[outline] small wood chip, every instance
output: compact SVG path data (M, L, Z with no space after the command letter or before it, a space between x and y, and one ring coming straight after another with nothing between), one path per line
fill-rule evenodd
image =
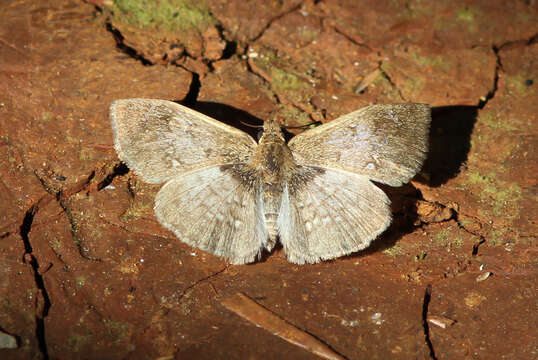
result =
M376 69L364 77L360 83L357 86L354 91L355 95L361 92L365 89L376 80L376 79L381 73L379 69Z
M435 325L444 329L454 324L456 321L449 318L443 316L429 315L428 314L427 321Z
M18 347L17 341L15 337L9 334L0 331L0 349L14 349Z
M481 274L476 277L476 281L479 282L483 281L490 277L492 274L492 272L486 272Z
M285 340L310 352L324 359L337 360L344 360L345 358L338 354L309 334L299 329L257 303L242 293L238 293L235 295L222 301L222 305L231 311L250 322Z

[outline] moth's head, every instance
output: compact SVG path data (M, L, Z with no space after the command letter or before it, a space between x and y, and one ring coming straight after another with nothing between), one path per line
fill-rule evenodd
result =
M273 138L277 138L284 142L285 141L284 136L281 130L280 124L277 121L273 120L269 120L264 122L263 129L263 133L259 140L261 142L268 139Z

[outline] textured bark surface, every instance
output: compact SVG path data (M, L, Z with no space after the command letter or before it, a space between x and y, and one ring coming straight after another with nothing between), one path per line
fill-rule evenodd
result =
M158 5L175 4L172 12L156 7L150 20L122 1L8 0L0 8L0 331L17 337L18 349L0 349L2 359L154 359L219 358L310 359L314 355L277 337L228 311L220 302L240 291L279 317L317 338L347 359L423 358L428 359L527 359L536 356L537 206L537 127L538 45L536 27L538 11L534 1L423 2L419 1L282 1L278 2L202 1L190 7L183 1L159 1ZM137 97L177 100L219 120L252 132L241 123L260 124L262 119L275 118L287 125L302 125L315 121L325 122L372 103L427 102L434 108L430 152L423 171L409 184L397 189L383 186L393 202L394 223L370 248L355 255L320 264L299 266L288 263L282 250L253 265L235 266L183 244L156 222L152 203L159 187L146 184L119 161L113 148L108 109L112 100Z

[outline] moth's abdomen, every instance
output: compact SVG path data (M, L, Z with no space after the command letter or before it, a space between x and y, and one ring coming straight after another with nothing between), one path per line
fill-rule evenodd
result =
M266 247L269 250L273 247L276 241L278 235L277 222L278 214L276 213L267 213L266 211L265 215L265 219L268 232L269 236L269 241Z
M267 243L265 247L267 250L271 250L275 244L278 236L277 220L281 204L282 190L279 186L275 186L266 182L264 185L264 212L265 220L269 238Z

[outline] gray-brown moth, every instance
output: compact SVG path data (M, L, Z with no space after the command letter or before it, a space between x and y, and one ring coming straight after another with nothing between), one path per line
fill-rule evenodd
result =
M301 264L336 258L365 248L390 225L391 215L389 198L371 180L397 187L409 181L421 167L427 151L429 126L431 118L429 105L412 103L368 106L298 135L286 143L278 123L274 121L265 121L263 134L258 144L248 134L174 102L152 99L121 99L113 102L110 109L115 145L119 158L148 183L165 183L156 196L154 209L158 220L181 240L190 245L225 258L236 265L255 261L264 250L271 251L278 237L290 262Z

